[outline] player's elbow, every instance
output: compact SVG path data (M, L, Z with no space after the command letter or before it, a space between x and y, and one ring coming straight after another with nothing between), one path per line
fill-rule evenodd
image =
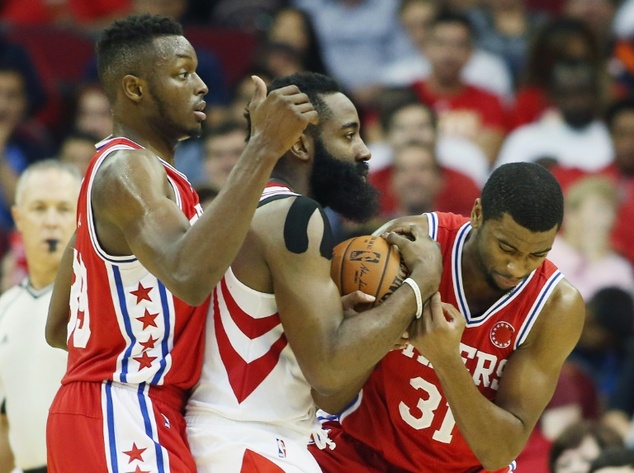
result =
M202 282L200 277L188 275L183 275L183 277L174 276L168 284L166 285L172 294L179 299L191 306L198 306L205 302L213 287L211 283Z
M474 449L474 453L480 462L483 468L488 471L494 471L506 468L515 460L521 449L517 449L517 452L513 451L513 452L501 445L498 445L497 448L488 448L478 451Z

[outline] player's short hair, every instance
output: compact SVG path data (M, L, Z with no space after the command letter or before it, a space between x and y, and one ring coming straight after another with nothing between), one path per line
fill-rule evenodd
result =
M323 74L307 71L303 71L286 76L274 78L268 88L267 93L291 85L295 85L299 88L301 92L306 94L321 119L318 125L309 124L306 131L314 136L319 132L321 124L332 117L332 111L323 100L322 96L338 93L343 93L343 90L338 82L332 78ZM247 110L245 114L250 129L251 128L250 117Z
M554 176L545 168L539 164L522 162L503 164L493 172L487 181L482 191L481 198L483 221L490 219L495 220L501 219L505 213L510 215L516 223L533 232L545 232L555 227L559 228L563 222L564 204L564 198L560 185Z
M80 170L74 164L63 162L57 159L51 158L33 163L22 172L16 184L15 199L15 204L19 205L22 199L23 194L29 179L34 174L50 170L57 170L68 174L77 179L78 182L81 182L82 176Z
M127 74L139 75L154 63L155 50L152 46L153 39L166 36L183 36L182 26L172 18L156 15L142 14L144 15L133 15L121 20L116 21L108 28L104 30L96 45L97 65L99 77L110 100L114 101L116 86L119 80Z

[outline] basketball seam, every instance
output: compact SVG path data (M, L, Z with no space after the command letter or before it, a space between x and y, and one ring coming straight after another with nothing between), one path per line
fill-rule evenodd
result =
M347 294L344 287L345 282L344 277L344 269L346 260L348 256L348 251L350 247L354 241L352 238L346 247L343 253L343 257L341 262L340 269L339 280L342 293L345 295Z
M389 265L391 252L392 252L392 248L386 240L385 242L388 246L388 251L386 255L386 259L385 259L381 276L379 280L379 283L376 290L375 297L381 292L383 281ZM377 302L376 298L371 307L374 307ZM380 238L382 239L382 237L377 237L377 239Z

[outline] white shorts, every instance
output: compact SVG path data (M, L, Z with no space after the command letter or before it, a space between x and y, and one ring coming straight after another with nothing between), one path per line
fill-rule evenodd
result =
M226 419L219 420L216 416L196 416L188 415L186 431L191 450L196 462L198 473L254 473L262 471L277 471L285 473L321 473L321 469L307 448L308 437L292 436L285 436L275 433L275 426L264 424L231 421Z

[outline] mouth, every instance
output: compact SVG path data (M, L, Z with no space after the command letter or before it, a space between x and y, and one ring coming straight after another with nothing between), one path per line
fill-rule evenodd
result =
M508 289L512 289L518 285L522 280L523 279L519 279L511 277L506 277L496 273L495 276L496 279L498 284L501 288Z
M52 239L46 239L45 242L48 247L48 253L52 253L56 252L59 244L59 240L51 238Z
M194 108L194 113L196 116L200 121L204 121L205 120L207 116L205 112L206 106L206 102L204 101L200 101Z

